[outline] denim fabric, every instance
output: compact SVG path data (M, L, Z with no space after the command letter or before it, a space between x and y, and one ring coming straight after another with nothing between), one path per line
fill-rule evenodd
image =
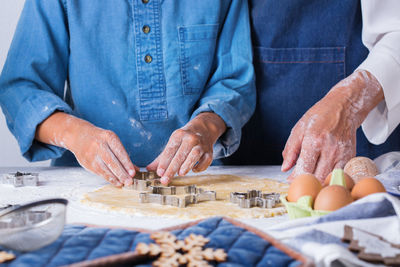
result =
M363 46L361 38L362 22L360 4L358 0L339 1L321 0L301 0L297 1L285 0L251 0L250 4L254 53L254 64L256 73L257 103L255 114L243 130L242 144L238 151L230 158L223 160L224 164L282 164L281 154L292 129L296 123L307 110L318 101L339 81L352 73L367 56L368 50ZM369 143L360 128L357 133L357 154L373 158L388 151L400 149L399 128L384 145L376 146Z
M241 128L250 117L255 107L255 90L248 8L245 0L220 1L206 0L177 1L171 0L151 0L145 3L140 0L27 0L0 80L0 103L7 120L8 127L18 140L23 156L32 161L58 158L53 165L74 165L76 161L73 155L57 147L43 144L34 140L35 128L57 109L89 121L97 126L117 133L135 164L144 166L151 162L162 150L174 130L181 127L200 112L216 112L225 122L228 129L215 146L215 158L227 156L237 149L241 135ZM64 91L65 80L68 85Z

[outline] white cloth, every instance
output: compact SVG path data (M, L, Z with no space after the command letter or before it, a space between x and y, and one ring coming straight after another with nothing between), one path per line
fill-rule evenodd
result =
M385 98L378 106L371 111L363 123L362 128L369 141L374 144L383 144L400 122L400 0L361 0L362 17L363 21L362 40L364 44L370 51L368 57L358 68L368 71L375 76L382 86Z
M396 244L400 244L400 199L386 193L380 193L367 196L339 210L322 217L311 217L291 220L263 230L277 239L312 259L317 266L325 267L330 266L381 266L383 265L370 264L357 258L356 254L349 251L346 244L341 239L344 234L344 225L348 225L372 233L382 236L388 241ZM380 156L374 160L381 173L380 175L376 176L384 185L387 190L393 189L400 185L400 152L391 152Z
M379 266L375 264L370 264L357 258L356 254L349 251L346 243L340 241L344 234L344 226L347 225L372 233L382 236L388 241L396 244L400 244L400 200L386 193L380 193L367 196L337 211L319 218L314 217L301 219L292 220L267 229L266 232L292 248L309 257L314 261L316 266ZM396 174L400 174L399 170Z

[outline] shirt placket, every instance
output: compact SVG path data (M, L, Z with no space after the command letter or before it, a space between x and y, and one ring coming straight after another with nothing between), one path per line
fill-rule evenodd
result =
M134 0L133 10L134 16L135 45L137 68L137 80L139 92L140 104L140 118L142 121L153 120L164 120L168 118L167 108L165 79L163 67L163 58L162 54L160 5L159 0Z

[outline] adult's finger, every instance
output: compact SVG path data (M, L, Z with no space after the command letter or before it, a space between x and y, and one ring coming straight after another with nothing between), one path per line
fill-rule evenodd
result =
M193 168L195 164L199 161L203 154L202 150L200 146L195 146L191 151L186 159L180 168L179 173L180 176L184 176L185 175Z
M320 155L320 147L316 142L316 141L311 140L314 138L310 137L308 138L306 137L303 141L301 148L301 151L294 170L288 178L289 181L293 180L297 175L304 173L314 173L318 159Z
M213 159L212 154L212 152L207 152L209 153L204 153L202 157L200 159L198 163L193 169L194 172L201 172L207 169L211 164Z
M290 135L283 151L282 154L284 160L283 161L281 169L284 173L285 172L289 170L295 165L297 160L300 153L303 135L301 127L297 126L294 127Z
M333 146L332 148L329 148L322 151L318 160L317 165L315 169L314 174L318 180L320 180L322 183L330 172L331 172L335 165L336 155L336 150Z

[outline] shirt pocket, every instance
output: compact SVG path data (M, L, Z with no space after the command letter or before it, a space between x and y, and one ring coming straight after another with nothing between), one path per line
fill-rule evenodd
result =
M178 27L179 34L180 54L180 59L181 73L183 92L186 95L201 93L209 77L216 47L216 42L218 34L219 24L202 24L200 25L182 26Z

